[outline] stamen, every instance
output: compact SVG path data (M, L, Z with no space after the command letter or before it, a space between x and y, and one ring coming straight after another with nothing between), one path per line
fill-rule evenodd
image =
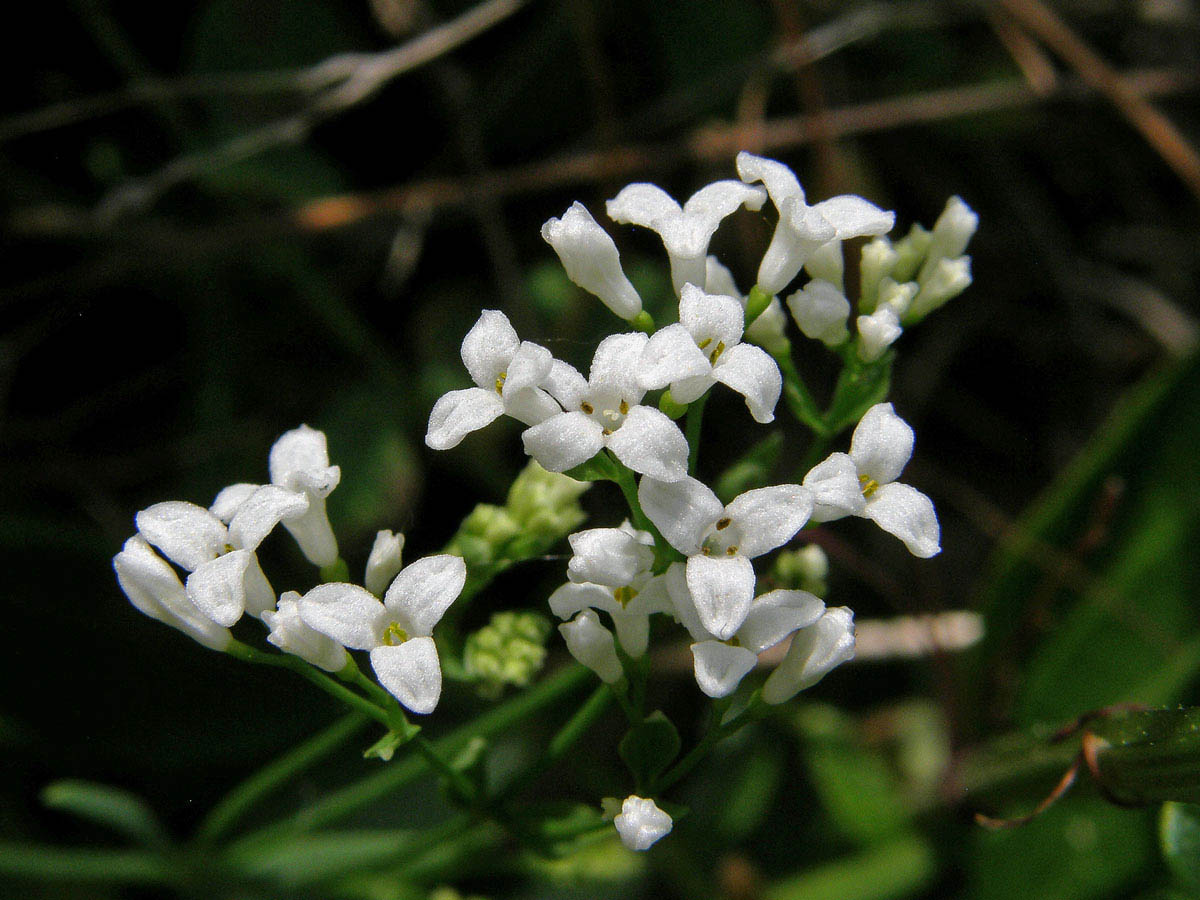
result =
M730 545L726 550L726 555L732 557L738 555L738 547L735 545Z
M701 547L701 551L704 556L710 556L712 552L711 547L706 544Z
M507 372L501 372L496 379L495 384L495 389L498 394L502 394L503 386L507 377Z
M877 481L864 474L860 474L859 479L862 489L862 494L864 498L870 497L881 486Z
M724 342L718 342L717 346L710 356L710 363L715 365L715 364L726 348Z
M730 517L723 517L716 522L715 526L717 530L723 530L729 526L732 521Z
M584 401L581 404L580 408L585 414L590 415L594 413L594 407L588 402Z
M698 343L698 346L700 350L706 349L707 346L711 344L713 338L709 337Z
M629 411L629 404L625 400L621 400L619 406L619 411L621 415L626 415Z
M614 598L624 607L637 596L638 592L630 586L624 586L614 590Z
M405 642L409 639L407 632L402 628L398 622L393 621L386 628L383 635L383 641L386 646L396 646Z

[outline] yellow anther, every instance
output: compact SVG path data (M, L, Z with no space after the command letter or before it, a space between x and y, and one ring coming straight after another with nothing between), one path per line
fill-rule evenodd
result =
M723 517L716 522L715 526L717 530L723 530L728 527L731 523L731 518L727 517Z
M716 347L709 357L711 364L715 364L726 348L725 344L719 341Z
M738 555L738 547L735 545L730 545L726 550L726 555L732 557Z
M629 404L625 400L621 400L618 408L621 415L626 415L629 411Z
M707 543L701 547L702 554L706 556L710 556L712 552L711 548Z
M702 350L712 343L712 337L708 337L698 343L698 347Z
M585 401L581 403L580 409L586 414L591 415L594 411L594 407L588 402Z
M407 632L402 628L398 622L393 621L387 627L383 635L383 643L388 646L396 646L405 642L410 638Z
M862 473L859 477L863 498L870 497L880 487L879 482Z
M624 607L637 596L638 592L630 586L624 586L614 590L614 598Z
M507 372L501 372L496 379L495 384L495 389L498 394L502 394L502 390L507 376Z
M226 553L233 552L235 548L231 543L225 543L223 552Z

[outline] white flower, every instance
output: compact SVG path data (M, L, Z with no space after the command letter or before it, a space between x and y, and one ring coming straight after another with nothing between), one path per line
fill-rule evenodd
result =
M122 550L113 558L113 564L120 586L132 604L144 614L178 629L206 647L220 651L226 650L233 637L226 627L220 626L193 604L174 569L156 553L143 537L135 535L126 541Z
M258 617L275 606L275 593L261 569L254 551L261 540L278 520L274 512L257 508L246 511L242 524L253 525L233 533L210 511L186 501L164 501L138 512L135 521L140 537L157 548L172 562L189 572L186 585L186 597L206 617L221 626L231 626L246 612Z
M300 657L310 663L329 672L337 672L344 668L349 660L344 648L331 638L312 629L302 620L299 609L300 594L290 590L281 596L276 611L267 611L261 617L270 629L267 639L270 643L284 651Z
M653 800L631 795L623 801L621 813L615 816L613 821L622 842L629 850L644 851L671 831L673 824L672 818L655 804Z
M838 287L827 281L814 279L787 298L786 303L799 328L808 338L821 341L831 348L837 347L847 339L848 333L846 323L851 311L850 303Z
M800 691L815 684L836 666L853 658L855 645L853 614L846 606L826 610L815 623L795 633L784 659L766 681L762 690L762 699L769 704L783 703Z
M560 218L551 218L541 228L542 237L555 250L570 280L599 299L621 318L632 321L642 310L642 300L621 268L618 251L612 239L599 225L581 203L575 202Z
M928 280L934 267L943 259L953 259L961 256L978 226L978 215L974 212L957 196L951 196L932 229L925 261L917 280L923 283Z
M338 560L338 546L326 513L326 499L340 481L340 467L330 466L325 433L302 425L281 436L272 446L269 457L269 473L272 484L304 495L308 501L307 510L298 516L282 518L282 524L291 534L308 560L318 566L328 566Z
M777 294L791 282L813 253L831 241L843 241L854 237L884 234L892 229L895 214L882 210L860 197L853 195L841 195L811 206L806 203L804 192L792 171L786 165L742 151L737 158L737 170L743 182L763 182L780 217L771 242L760 264L757 284L760 289L770 294Z
M388 586L402 568L402 552L405 541L404 534L381 529L377 534L366 564L364 584L369 591L377 596L382 596Z
M778 298L772 295L767 306L746 329L744 337L762 347L772 354L777 354L786 351L788 344L785 332L787 317ZM729 269L713 256L709 255L706 261L706 290L712 293L731 296L738 300L744 310L749 299L738 288Z
M600 621L595 612L589 608L578 613L574 619L559 626L559 630L572 656L579 662L596 673L601 680L610 684L619 680L624 673L616 651L613 635Z
M448 392L436 402L431 412L425 442L431 449L444 450L457 446L466 435L487 425L502 414L510 415L528 425L533 425L560 411L551 397L539 386L550 373L554 360L549 351L533 342L521 342L505 314L496 310L483 310L478 320L465 337L461 346L461 357L476 387Z
M688 445L677 425L658 409L639 404L646 391L640 384L642 354L649 338L640 332L606 337L595 350L588 381L568 364L556 361L544 384L564 410L525 431L522 436L526 452L549 471L560 473L583 463L606 447L629 469L669 482L686 477Z
M703 627L721 641L731 638L744 623L754 597L755 575L750 560L784 545L808 520L814 504L810 491L800 485L782 485L747 491L724 506L710 489L692 477L670 484L643 477L637 491L642 508L667 541L687 558L685 577Z
M878 359L888 347L903 333L897 315L889 306L881 305L873 314L857 317L856 324L859 335L857 354L863 362L872 362Z
M664 327L651 336L641 356L641 385L647 389L657 389L670 385L672 398L679 403L690 403L698 399L718 381L742 394L753 417L762 424L774 421L774 409L782 391L782 378L777 363L760 347L742 342L744 315L743 306L734 297L708 294L690 282L683 286L679 309L680 322Z
M559 587L549 598L550 609L561 619L568 619L584 609L603 610L612 618L621 646L629 656L640 657L645 653L648 643L650 614L671 612L671 604L662 581L650 574L654 556L652 534L634 529L627 521L618 528L599 528L582 531L568 536L574 554L568 564L569 582Z
M663 190L652 184L638 183L627 186L606 204L607 214L618 223L644 226L659 234L668 253L675 292L679 293L687 282L705 288L706 265L705 261L709 243L721 221L742 206L757 211L767 199L763 190L732 180L722 180L706 186L691 196L682 207Z
M755 598L741 626L729 640L721 640L706 629L700 617L682 565L674 563L663 577L677 617L691 635L695 677L700 688L708 696L718 698L730 695L758 662L758 654L781 642L789 635L818 621L826 609L822 600L811 593L799 590L775 590Z
M305 624L350 649L368 650L373 668L381 684L409 710L423 714L435 709L441 693L441 669L432 629L464 588L467 567L460 557L444 554L422 558L403 568L388 588L382 603L363 587L344 583L324 584L313 588L298 601L300 616Z
M852 515L870 518L886 531L901 539L916 557L929 558L940 552L940 531L933 504L926 496L910 486L896 481L912 454L914 439L913 430L896 415L890 402L872 406L864 415L853 433L849 454L833 453L809 472L802 483L813 492L815 502L811 519L817 523Z

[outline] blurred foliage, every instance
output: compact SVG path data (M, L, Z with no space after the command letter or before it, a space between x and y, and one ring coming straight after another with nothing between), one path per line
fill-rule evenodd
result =
M467 10L467 2L215 0L147 7L79 0L28 8L20 39L32 52L0 121L6 281L0 292L0 534L7 616L0 731L0 892L21 897L569 898L633 896L764 898L1168 898L1200 894L1196 808L1125 810L1107 803L1088 779L1026 827L992 833L969 823L971 812L1022 816L1053 789L1079 745L1049 740L1058 727L1109 703L1196 704L1199 663L1200 363L1190 353L1200 309L1200 214L1173 174L1106 102L1079 95L1069 71L981 5L951 2L539 2L310 129L304 138L227 163L212 151L313 105L294 72L347 52L379 53ZM497 511L523 462L515 423L499 423L442 455L422 447L427 410L443 391L465 386L458 344L481 307L505 309L519 331L582 367L612 317L566 280L537 228L578 198L595 210L627 180L656 180L678 197L732 171L732 155L705 154L707 129L739 123L752 150L757 115L773 122L815 116L767 152L793 165L813 198L854 191L898 211L900 227L931 219L956 192L981 214L971 291L899 342L891 398L919 435L911 479L938 503L945 551L920 569L889 538L853 522L816 532L830 558L827 598L865 617L971 606L986 615L986 641L963 658L865 664L836 673L801 702L729 740L670 796L692 810L650 855L626 854L585 797L612 796L628 784L617 748L626 729L612 711L533 787L523 849L491 823L464 824L404 749L388 764L360 755L376 738L285 672L249 670L135 614L117 590L108 561L132 528L132 512L164 497L206 502L228 482L263 480L273 437L304 420L324 430L345 478L329 504L353 572L360 572L376 528L404 530L410 559L475 534L459 527L481 500ZM582 680L558 669L554 640L545 676L500 701L454 685L427 732L501 786L516 776L583 699ZM1200 14L1194 2L1058 2L1053 6L1118 69L1178 75L1160 104L1188 136L1199 134L1194 75L1200 68ZM739 403L712 398L702 467L727 496L794 470L807 449L802 430L787 424L782 445L752 428ZM544 596L562 578L561 521L489 571L463 629ZM625 740L625 758L646 776L695 740L702 712L685 671L647 698L676 724ZM661 321L670 293L664 258L652 235L614 228L628 273ZM1022 90L1016 58L1061 92L961 114L954 90ZM714 246L747 288L765 235L734 218ZM263 545L264 566L302 589L314 578L287 540ZM599 525L620 521L620 498L604 484L580 501ZM77 99L161 84L176 86L82 115ZM770 52L807 30L814 66L774 65ZM831 372L796 339L798 368L829 397ZM195 173L157 195L142 180L182 159ZM293 71L281 88L221 81L227 74ZM460 726L482 712L484 747Z

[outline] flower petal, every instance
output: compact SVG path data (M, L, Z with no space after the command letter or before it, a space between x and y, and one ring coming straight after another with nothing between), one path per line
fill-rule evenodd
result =
M448 554L439 554L419 559L405 567L396 577L386 591L384 604L389 612L397 616L401 625L410 635L429 636L433 628L462 591L467 573L465 562L461 557Z
M330 638L317 632L304 623L299 613L298 602L301 596L295 592L288 592L279 599L277 610L264 611L262 618L270 629L266 640L285 652L298 656L312 664L329 672L337 672L344 668L348 660L347 653L342 646Z
M497 378L506 371L521 343L515 330L504 313L497 310L483 310L479 318L465 336L461 346L461 357L472 379L479 388L494 391Z
M555 359L545 380L543 386L565 411L577 411L588 393L588 381L572 366L565 362Z
M657 186L647 183L635 183L627 186L620 191L616 197L606 201L606 212L610 219L620 224L632 224L658 231L662 223L672 221L682 216L683 209L671 196Z
M595 612L591 610L583 610L571 621L560 625L559 630L563 637L569 651L576 660L593 671L606 683L614 683L622 677L623 670L615 650L613 634L601 624Z
M299 613L305 624L322 634L332 638L347 648L368 650L380 645L382 632L386 624L387 612L382 603L365 589L356 585L341 583L317 585L298 600Z
M430 637L415 637L394 646L380 646L370 650L371 663L381 685L391 693L404 707L417 714L429 714L435 709L439 700L442 686L442 675L436 645Z
M539 386L549 374L553 364L553 357L549 350L533 342L523 341L508 363L501 393L505 396Z
M706 276L704 289L710 293L729 296L739 300L741 305L745 305L745 297L737 286L731 271L714 256L709 254L706 259Z
M846 324L851 311L851 307L843 292L830 282L814 279L786 299L786 304L801 331L810 339L819 340L831 347L837 346L845 340L848 335Z
M750 609L754 597L755 577L750 560L743 556L722 557L692 556L686 562L686 579L700 620L704 628L721 641L733 636L742 625Z
M890 231L894 224L895 216L894 212L884 211L858 195L841 195L815 204L813 208L836 229L836 238L842 241L857 237L882 235Z
M431 449L444 450L457 446L466 435L491 423L505 411L505 405L500 395L495 392L476 387L451 391L439 398L431 412L425 442Z
M253 555L250 551L242 550L229 553L200 565L187 577L186 588L188 599L210 619L222 626L231 626L241 618L245 608L245 578L247 568Z
M632 795L623 800L621 813L615 816L613 822L622 842L628 850L644 851L672 830L673 822L669 814L660 809L652 800Z
M595 609L611 613L620 608L620 604L615 600L612 590L598 584L566 582L551 594L548 602L552 613L565 621L585 609Z
M803 485L812 492L814 504L810 520L817 523L834 520L849 515L861 514L865 502L862 493L862 485L859 480L857 467L852 459L845 453L835 452L808 472L803 479Z
M817 622L795 634L784 659L763 685L762 699L769 704L778 704L786 701L802 690L815 684L832 669L854 656L854 635L853 614L847 607L828 609Z
M813 506L812 493L801 485L786 484L747 491L734 499L724 510L738 530L738 553L748 558L754 558L785 544L808 522Z
M681 324L675 323L658 330L648 341L640 358L638 369L641 388L648 390L661 388L681 379L706 375L711 372L712 366L707 356L698 347L696 341L688 330Z
M774 160L752 154L746 151L740 151L736 159L736 167L740 178L746 183L763 182L773 203L778 210L785 199L794 198L804 201L804 192L792 170L787 166Z
M635 472L663 481L676 481L687 477L688 447L686 439L676 424L658 409L639 405L631 408L621 426L607 438L607 446L620 461Z
M241 504L251 496L260 486L255 484L239 483L223 488L218 494L209 509L209 511L228 526Z
M298 516L285 517L281 520L284 527L292 536L307 559L317 566L328 566L337 561L339 555L337 542L328 518L325 496L309 494L309 504L307 509Z
M868 409L856 427L852 437L849 455L854 461L860 475L865 475L882 485L896 480L911 457L914 443L913 429L895 413L891 403L880 403Z
M758 659L756 653L743 647L730 646L719 641L703 641L691 645L694 661L694 671L697 683L704 694L713 698L725 697L734 692L744 677L756 666Z
M677 231L669 242L664 234L669 252L688 257L699 257L702 265L711 238L723 220L743 206L754 211L759 210L767 198L767 193L761 188L730 179L715 182L705 186L691 196L683 205L683 220L687 227Z
M723 514L724 506L708 487L696 479L689 477L673 482L664 482L650 478L643 478L639 485L638 494L639 502L646 515L672 547L688 557L699 553L704 534Z
M630 321L642 311L641 298L622 270L616 245L581 203L575 202L560 219L552 218L542 226L541 234L556 252L570 280L597 297L619 317Z
M602 426L580 411L574 411L553 416L539 424L524 431L522 437L525 452L536 460L546 471L563 472L588 460L601 450L604 445Z
M782 393L782 378L778 365L765 350L754 345L743 343L730 348L720 357L713 369L713 377L742 395L753 418L763 425L774 420L774 410Z
M896 313L888 306L880 306L872 315L856 317L856 325L859 336L858 357L866 362L872 362L878 359L888 347L900 337L902 330Z
M338 485L340 478L340 467L329 465L326 435L304 424L280 436L272 446L269 457L269 470L272 483L293 490L302 490L321 497L327 496Z
M615 588L630 585L638 574L649 570L654 560L653 540L647 532L632 532L619 528L594 528L571 534L568 539L574 555L568 562L568 577L575 583L588 582ZM649 544L643 539L643 535L651 540Z
M134 519L139 533L174 563L189 571L226 551L229 539L226 528L218 518L203 507L184 501L165 501L153 505L137 513Z
M649 634L649 614L627 608L620 608L618 603L618 609L611 614L618 641L627 655L634 658L639 658L643 656L648 648Z
M720 352L733 347L741 341L745 315L743 305L732 296L707 293L693 284L683 286L679 307L679 321L691 335L696 344L707 344L702 348L708 357L719 356L718 347L724 345Z
M401 533L393 533L390 529L378 531L366 564L364 584L369 591L378 597L382 597L388 586L402 568L402 553L406 537Z
M560 405L551 395L541 388L528 388L517 392L506 392L504 398L504 410L506 414L529 426L537 425L562 411Z
M922 558L929 558L940 553L940 529L933 504L928 497L909 485L895 482L881 486L867 501L862 515L873 520L884 530L901 539L913 555Z
M241 503L231 521L229 528L229 541L237 549L255 550L280 521L303 515L310 508L310 499L306 494L269 483L260 487Z
M645 392L640 383L640 371L642 356L649 340L648 336L640 332L611 335L602 340L595 351L589 373L589 386L592 391L616 391L624 398L635 404Z
M825 610L824 601L805 590L775 590L756 598L743 624L737 633L738 643L757 654L777 644L798 629L805 628L818 621Z

